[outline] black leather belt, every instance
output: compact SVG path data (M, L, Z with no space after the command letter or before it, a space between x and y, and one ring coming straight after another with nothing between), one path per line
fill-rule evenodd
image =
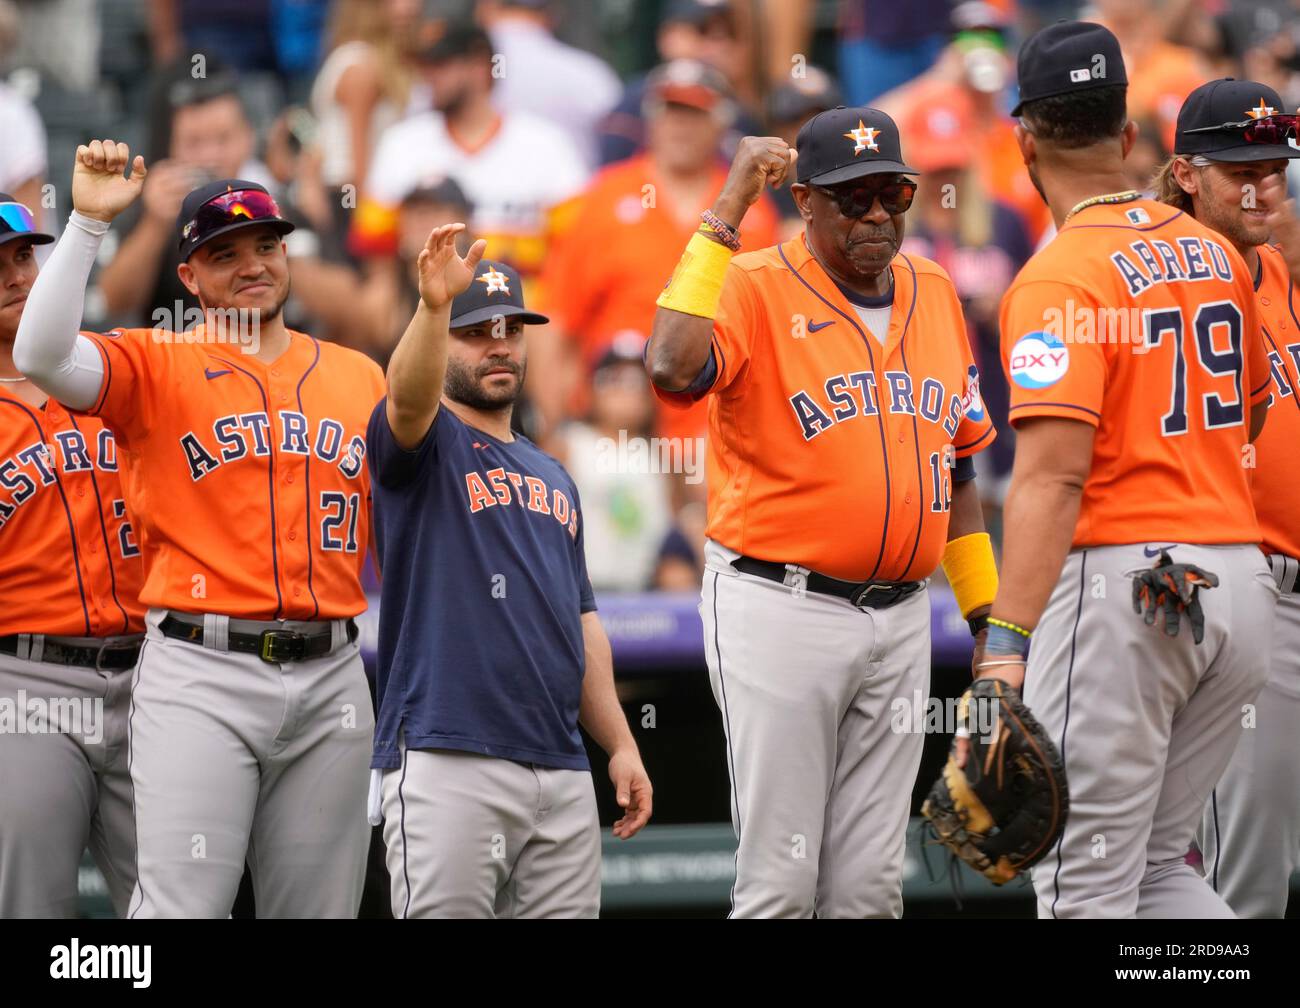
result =
M853 582L836 579L810 570L806 575L805 585L807 590L843 598L859 608L886 609L924 588L925 581L901 582L881 581ZM739 571L785 585L788 573L786 564L742 556L732 562L732 566Z
M227 645L229 651L254 654L268 663L294 662L324 656L333 650L333 636L331 627L327 625L319 632L305 634L295 631L269 627L259 633L228 632ZM192 624L169 614L160 622L159 628L165 636L200 645L204 644L204 628L202 624ZM353 619L347 619L348 642L356 641L358 629Z
M54 637L46 636L43 642L40 661L46 663L118 671L131 668L135 665L140 651L140 640L108 642L101 645L65 643ZM0 637L0 652L17 657L20 652L19 643L20 635Z

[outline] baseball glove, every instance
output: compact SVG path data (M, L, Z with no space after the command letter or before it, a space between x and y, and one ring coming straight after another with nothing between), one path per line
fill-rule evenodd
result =
M1182 616L1185 611L1191 625L1194 643L1200 645L1204 636L1204 615L1199 599L1199 589L1218 587L1218 576L1192 564L1175 564L1167 551L1161 550L1156 565L1133 576L1132 604L1135 613L1144 614L1144 622L1149 626L1154 624L1158 610L1164 609L1164 632L1171 637L1177 636Z
M1022 701L1016 689L996 678L978 678L962 697L959 706L959 735L966 735L970 746L964 767L958 767L953 750L921 809L937 841L996 885L1004 884L1042 859L1061 835L1068 810L1068 784L1059 752Z

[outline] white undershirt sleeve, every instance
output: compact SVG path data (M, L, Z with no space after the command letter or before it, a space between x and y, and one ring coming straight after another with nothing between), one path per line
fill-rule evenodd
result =
M73 210L63 234L43 267L28 296L13 348L14 365L36 385L70 409L87 409L98 400L104 378L103 360L95 344L80 333L86 287L103 235L108 231L109 223L84 216Z

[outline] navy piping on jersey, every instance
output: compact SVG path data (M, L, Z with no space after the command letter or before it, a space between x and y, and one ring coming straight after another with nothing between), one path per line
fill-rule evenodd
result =
M277 607L274 618L280 619L283 611L283 598L279 582L276 516L275 481L276 439L272 434L271 413L267 391L256 376L246 369L233 362L221 361L228 364L252 380L259 391L268 420L268 488L270 505L272 560L272 569L277 598Z
M737 778L735 772L734 752L731 741L732 737L720 649L717 609L717 595L718 575L715 570L713 589L713 619L715 643L715 656L717 664L724 719L726 729L725 733L728 749L728 769L731 780L733 804L735 811L735 829L737 837L737 848L733 859L738 869L738 857L742 828ZM735 914L735 891L736 879L734 874L730 895L731 907L729 917Z
M99 414L107 400L112 380L112 366L110 356L96 340L95 345L101 356L105 369L104 380L99 395L90 412L95 415Z
M1069 720L1073 670L1076 654L1077 638L1086 584L1086 559L1088 550L1084 548L1081 553L1080 579L1078 600L1074 625L1071 634L1070 657L1067 670L1065 709L1059 748L1062 766L1066 765L1067 760L1066 745ZM1057 865L1053 878L1054 896L1051 908L1052 917L1056 920L1056 907L1060 897L1059 878L1062 866L1061 851L1065 834L1063 829L1056 845Z
M991 424L988 429L972 442L954 446L954 451L962 451L974 448L980 445L990 437L991 437L996 430Z
M1211 806L1215 839L1215 857L1211 884L1216 893L1219 892L1219 868L1222 858L1222 835L1220 829L1217 802L1217 789L1212 789L1211 800Z
M891 485L888 452L882 411L877 420L877 427L880 436L885 482L884 520L882 524L882 536L875 567L867 579L874 578L883 558L888 534L891 498ZM870 341L858 322L828 300L794 269L787 257L782 246L778 245L777 250L780 257L795 278L812 294L834 312L847 321L858 334L868 352L870 366L875 372L874 357Z
M75 527L66 495L59 474L58 465L50 452L50 467L63 505L74 556L74 562L85 627L85 636L91 636L91 627L84 583L82 577L82 569ZM44 431L38 418L28 405L14 400L4 400L27 414L37 432L42 444L48 444Z
M402 914L402 919L408 919L411 899L411 889L408 862L408 846L405 825L405 803L403 791L409 759L409 748L403 747L403 755L401 771L398 787L398 794L400 810L399 825L402 841L402 859L403 873L406 889L406 899Z
M1154 223L1146 226L1117 224L1083 224L1071 225L1077 229L1117 229L1146 232L1160 229L1175 221L1184 214L1178 210L1173 216L1159 223Z
M1297 409L1300 409L1300 389L1295 388L1291 381L1290 376L1286 374L1285 360L1271 334L1265 326L1261 325L1261 328L1273 351L1277 353L1282 362L1281 366L1284 377L1292 387L1292 399ZM1273 379L1270 373L1270 381Z
M105 549L105 555L109 572L111 594L114 602L122 616L122 632L126 633L129 628L129 617L119 599L117 593L114 556L112 552L105 522L101 495L97 484L96 467L92 462L90 474L98 512L99 521ZM80 432L75 416L69 415L74 429ZM124 555L121 559L126 562Z
M147 637L141 644L141 649L134 671L128 711L128 776L132 773L135 748L133 742L133 720L136 707L135 699L148 641ZM127 919L133 919L144 902L144 886L139 870L138 814L134 786L131 790L132 814L132 824L134 844L133 858L141 905L133 908L128 904Z
M916 412L912 413L914 451L917 469L918 505L918 520L915 539L911 553L900 577L905 576L915 559L924 527L925 520L924 481L920 459L919 432ZM905 339L908 332L916 301L918 285L914 266L906 255L900 253L912 276L912 295L900 339L899 346L904 372L910 375L910 369L907 363L905 349Z
M1089 414L1100 419L1101 417L1100 413L1089 408L1070 403L1056 402L1029 402L1010 407L1009 414L1019 409L1025 409L1046 406L1058 407L1072 409Z
M312 458L311 447L309 443L306 459L304 485L306 497L306 533L308 560L308 589L314 606L313 613L310 619L315 620L319 614L319 603L312 584L313 572L313 556L316 538L312 531L312 498L310 484L310 475ZM315 368L320 358L320 344L315 338L310 337L315 353L313 360L301 377L296 390L297 402L299 413L305 416L302 398L302 388L307 378ZM344 546L347 542L345 530ZM344 509L346 512L346 494Z

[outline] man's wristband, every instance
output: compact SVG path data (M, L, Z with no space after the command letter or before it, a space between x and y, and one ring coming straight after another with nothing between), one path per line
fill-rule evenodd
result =
M656 301L657 306L695 316L712 319L716 313L727 268L733 253L726 247L698 232L693 234L667 286Z
M966 535L949 541L945 548L942 561L944 571L956 598L960 611L966 616L983 606L991 605L998 591L998 576L989 535L983 531Z
M985 642L985 655L989 657L1008 655L1020 657L1027 652L1029 644L1029 638L994 621L990 620L989 632Z
M987 614L982 616L974 617L967 620L971 633L973 637L977 636L982 632L989 629L989 620Z

